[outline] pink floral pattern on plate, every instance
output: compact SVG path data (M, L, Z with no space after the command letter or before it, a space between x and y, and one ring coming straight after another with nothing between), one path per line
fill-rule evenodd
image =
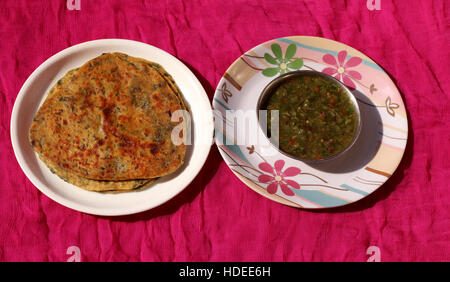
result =
M337 54L337 59L333 56L329 54L325 54L322 59L327 65L331 65L334 67L328 67L322 70L322 72L332 76L337 79L342 81L345 85L354 89L356 88L355 84L352 80L362 80L362 75L357 71L349 69L357 66L362 63L362 59L358 57L352 57L345 62L347 55L347 51L343 50Z
M282 170L285 164L285 160L277 160L274 164L274 168L269 163L265 162L260 163L258 166L261 170L270 174L262 174L258 176L258 181L262 183L269 183L267 187L267 192L274 195L277 191L278 187L280 187L282 192L286 195L290 196L294 196L295 194L289 187L289 186L295 189L300 189L300 185L296 182L292 180L286 179L286 177L293 177L298 175L302 171L296 167L289 167L283 171Z

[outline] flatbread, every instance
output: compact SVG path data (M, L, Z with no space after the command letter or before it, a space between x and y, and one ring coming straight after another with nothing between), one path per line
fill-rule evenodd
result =
M178 97L182 109L183 109L181 117L185 123L186 127L184 129L186 133L183 137L184 144L188 144L190 140L191 135L190 118L190 110L184 99L181 91L178 87L173 78L162 66L156 63L145 60L140 58L136 58L128 56L126 59L129 62L134 64L138 68L146 72L148 67L150 67L157 71L161 78L165 80L172 90L174 94Z
M53 173L65 181L71 184L89 191L104 192L110 192L114 191L121 192L135 190L152 183L157 179L144 179L130 180L120 181L94 180L81 177L64 170L57 166L58 165L41 156L39 156L44 163L51 171Z
M152 62L139 58L128 57L127 60L132 63L133 63L140 69L145 71L147 66L151 67L158 72L158 73L168 84L172 90L178 98L184 110L190 111L185 101L184 100L182 93L176 84L172 76L160 65L156 63Z
M37 113L31 126L29 138L34 150L45 160L66 172L87 179L105 181L141 180L154 178L170 174L183 164L186 149L184 144L176 145L171 142L171 131L179 123L171 121L171 113L186 108L181 92L174 92L172 83L163 78L154 68L138 68L132 57L119 53L107 53L89 61L78 69L70 71L52 88L47 98Z

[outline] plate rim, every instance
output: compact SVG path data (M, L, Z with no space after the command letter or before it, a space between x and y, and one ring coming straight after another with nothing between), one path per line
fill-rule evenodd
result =
M214 139L214 124L212 108L206 91L194 73L180 60L166 51L155 46L142 42L128 39L114 38L105 38L82 42L68 47L49 57L36 68L28 77L22 85L15 99L10 117L10 139L15 157L21 169L30 182L40 191L45 195L54 201L70 209L89 214L104 216L119 216L135 214L155 208L167 202L183 191L196 177L203 167L209 155L212 146L202 146L201 156L197 163L197 168L194 173L188 175L187 180L173 193L153 204L146 201L136 207L130 207L117 210L106 208L88 207L75 201L59 195L49 188L36 177L33 172L28 170L24 156L19 144L19 137L16 129L16 125L19 121L18 116L19 109L23 102L30 85L42 71L53 64L60 59L78 51L104 43L110 43L113 48L116 45L130 44L152 49L162 54L168 59L176 63L188 77L196 87L199 92L199 97L203 97L201 101L204 106L208 105L208 111L201 115L207 115L207 119L203 121L207 126L206 130L210 131L207 144L212 143ZM44 93L41 99L44 99L49 93ZM202 145L203 143L197 144Z
M296 38L312 38L341 44L351 49L352 49L366 57L380 68L388 77L390 81L399 94L400 97L405 108L405 128L406 133L405 140L405 146L401 153L401 156L395 166L395 169L391 176L386 179L383 183L371 192L364 196L354 201L335 206L315 207L305 207L298 204L276 194L270 194L264 188L260 189L252 186L257 186L249 180L232 169L229 165L225 156L226 154L220 147L217 136L214 137L214 141L220 154L227 166L236 177L247 187L266 198L280 204L305 210L321 210L338 208L352 204L366 198L382 187L393 175L397 170L404 157L410 134L409 129L408 112L407 112L405 103L400 91L386 70L377 63L372 58L361 51L345 43L335 40L319 36L297 35L288 35L267 40L256 45L250 48L243 53L242 53L229 65L220 78L215 89L214 95L211 103L213 110L216 110L214 106L216 97L218 93L219 86L225 78L225 76L233 67L235 63L239 60L247 53L267 43L281 39L288 39L292 40Z

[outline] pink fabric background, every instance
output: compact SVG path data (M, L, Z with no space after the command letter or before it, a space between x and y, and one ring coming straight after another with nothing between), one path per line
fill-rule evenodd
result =
M70 257L65 253L70 246L79 246L82 261L366 261L369 257L365 252L370 245L379 247L382 261L450 261L450 156L449 149L450 131L449 64L450 9L448 0L398 1L381 0L381 11L368 11L365 1L182 1L107 1L81 0L81 11L66 10L66 0L48 1L4 0L0 5L0 261L65 261ZM115 218L99 217L76 212L54 202L38 191L24 175L15 159L10 140L9 125L12 108L17 94L27 77L50 56L74 44L101 38L124 38L145 42L167 51L186 63L199 78L211 99L220 77L231 63L247 50L267 40L290 35L315 35L340 41L360 50L372 58L390 74L402 94L409 112L410 134L404 158L394 176L375 193L356 203L337 209L315 212L291 208L268 200L249 189L236 178L225 164L214 145L204 168L189 187L171 201L153 210L135 215Z

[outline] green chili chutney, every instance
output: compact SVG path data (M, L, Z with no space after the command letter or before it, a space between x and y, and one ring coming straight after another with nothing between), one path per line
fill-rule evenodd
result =
M358 128L358 116L354 106L344 88L337 83L324 77L312 75L293 76L282 82L273 90L265 104L268 118L268 133L271 129L271 110L279 110L279 148L286 153L295 157L308 160L323 159L329 158L338 154L347 148L353 140Z

